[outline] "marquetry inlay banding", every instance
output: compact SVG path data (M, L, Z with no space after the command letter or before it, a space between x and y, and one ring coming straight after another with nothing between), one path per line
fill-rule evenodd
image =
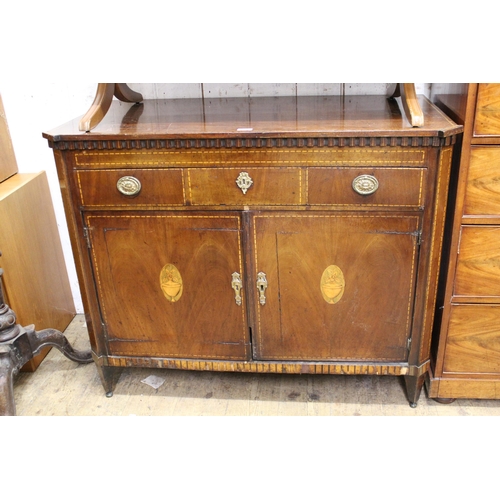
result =
M75 160L77 168L83 168L93 166L112 168L118 168L142 166L192 166L216 166L236 163L241 166L256 165L267 165L328 166L374 166L378 165L397 166L423 166L426 162L426 150L417 148L402 149L398 148L326 148L322 149L308 148L306 149L280 149L276 150L252 149L177 150L97 152L83 152L75 154Z
M175 359L136 357L123 357L117 358L108 356L107 360L108 366L123 367L135 367L160 368L177 369L197 371L212 371L225 372L293 374L340 375L367 375L394 376L409 375L412 367L402 364L337 364L316 362L312 363L302 362L297 363L289 362L276 362L254 361L248 362L191 360L187 359L179 360Z

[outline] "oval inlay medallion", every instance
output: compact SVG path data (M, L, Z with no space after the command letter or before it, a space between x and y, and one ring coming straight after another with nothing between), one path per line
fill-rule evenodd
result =
M180 298L182 294L183 290L183 283L182 278L177 268L172 264L167 264L162 268L160 275L160 283L162 291L165 297L171 302L177 302Z
M345 287L345 281L343 272L337 265L331 265L325 269L321 278L320 287L322 295L325 301L330 304L335 304L340 301L344 293Z

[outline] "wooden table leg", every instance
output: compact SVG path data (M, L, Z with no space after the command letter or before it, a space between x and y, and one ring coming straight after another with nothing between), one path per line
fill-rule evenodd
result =
M79 363L92 363L91 351L75 351L62 333L53 329L47 329L37 332L32 325L26 328L19 326L16 322L16 314L5 304L1 279L4 270L0 269L0 415L9 416L15 415L15 404L13 386L13 380L24 364L38 354L45 346L52 346L57 348L68 358Z

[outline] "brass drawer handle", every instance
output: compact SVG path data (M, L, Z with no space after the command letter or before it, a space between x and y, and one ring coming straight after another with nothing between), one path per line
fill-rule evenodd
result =
M236 183L238 187L242 190L243 194L246 194L248 190L252 185L253 181L247 172L241 172L236 180Z
M353 180L352 186L354 190L359 194L365 196L370 195L374 193L378 190L379 186L379 182L374 176L368 175L360 175Z
M141 182L137 178L130 176L126 176L121 178L117 181L117 188L120 193L128 197L132 197L137 196L140 192L142 188Z
M257 275L257 287L259 294L259 301L262 306L265 305L266 301L266 297L265 293L268 286L267 278L265 273L261 272L260 271Z
M235 271L232 275L232 288L234 289L235 293L235 300L237 305L241 307L242 301L241 292L242 286L242 282L240 274L236 272Z

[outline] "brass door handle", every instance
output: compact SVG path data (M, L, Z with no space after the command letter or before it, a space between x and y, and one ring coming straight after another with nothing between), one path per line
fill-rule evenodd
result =
M353 180L352 186L354 190L359 194L365 196L370 195L374 193L378 190L379 186L379 182L374 176L368 175L360 175Z
M242 286L242 282L240 274L236 272L235 271L232 275L232 281L231 283L233 288L235 292L235 300L237 305L241 307L242 301L241 292Z
M262 306L265 305L266 301L266 297L265 293L268 286L267 278L265 273L261 272L260 271L257 275L257 287L259 294L259 301Z
M117 188L120 193L128 197L132 197L137 196L140 192L142 188L141 182L137 178L130 176L126 176L121 178L117 181Z

